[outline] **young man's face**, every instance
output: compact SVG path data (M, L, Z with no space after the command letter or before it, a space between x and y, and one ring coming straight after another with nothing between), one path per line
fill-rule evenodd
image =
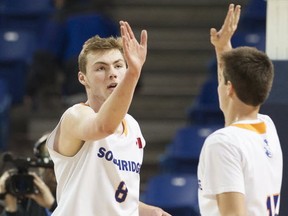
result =
M105 101L115 88L120 82L123 78L126 71L127 70L125 61L123 56L121 52L116 49L100 52L92 52L87 55L87 60L85 80L85 85L86 89L92 93L93 97Z

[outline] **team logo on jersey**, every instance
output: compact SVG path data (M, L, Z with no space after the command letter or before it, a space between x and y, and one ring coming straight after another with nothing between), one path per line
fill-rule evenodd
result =
M105 149L104 147L100 147L97 156L100 158L102 158L109 162L113 162L118 168L119 170L124 171L139 173L140 173L141 165L141 163L137 161L133 161L129 160L119 159L115 158L113 152L110 150Z
M268 156L266 157L272 158L272 153L269 145L267 139L264 139L264 146L265 154Z
M198 188L199 190L203 190L201 181L202 180L198 179Z
M140 150L141 149L143 148L142 142L140 137L139 136L136 140L136 144Z

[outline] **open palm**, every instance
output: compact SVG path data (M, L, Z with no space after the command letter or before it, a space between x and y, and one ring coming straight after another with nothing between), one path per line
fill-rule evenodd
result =
M139 43L135 37L133 32L130 26L127 22L121 21L120 20L121 37L122 35L123 43L124 55L128 65L128 68L131 69L136 72L140 72L143 65L146 59L147 51L147 40L148 36L146 30L142 30L141 34L140 43Z
M223 48L228 46L231 47L231 39L233 35L237 28L240 16L241 9L240 5L235 6L234 4L230 4L229 7L224 23L219 31L218 31L214 28L210 28L210 39L211 43L215 46L216 50L218 48Z

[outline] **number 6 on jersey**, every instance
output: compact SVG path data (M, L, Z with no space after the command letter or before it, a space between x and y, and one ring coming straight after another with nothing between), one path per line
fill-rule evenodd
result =
M116 201L120 203L124 201L125 201L126 198L128 193L128 190L124 181L121 181L115 193L115 197Z

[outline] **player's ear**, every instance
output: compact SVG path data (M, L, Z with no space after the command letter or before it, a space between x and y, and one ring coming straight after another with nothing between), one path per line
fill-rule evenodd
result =
M226 92L228 96L232 96L233 95L235 91L232 83L228 80L227 83L227 92Z
M86 78L85 74L82 73L84 72L79 71L78 74L78 79L81 84L84 85L86 84Z

